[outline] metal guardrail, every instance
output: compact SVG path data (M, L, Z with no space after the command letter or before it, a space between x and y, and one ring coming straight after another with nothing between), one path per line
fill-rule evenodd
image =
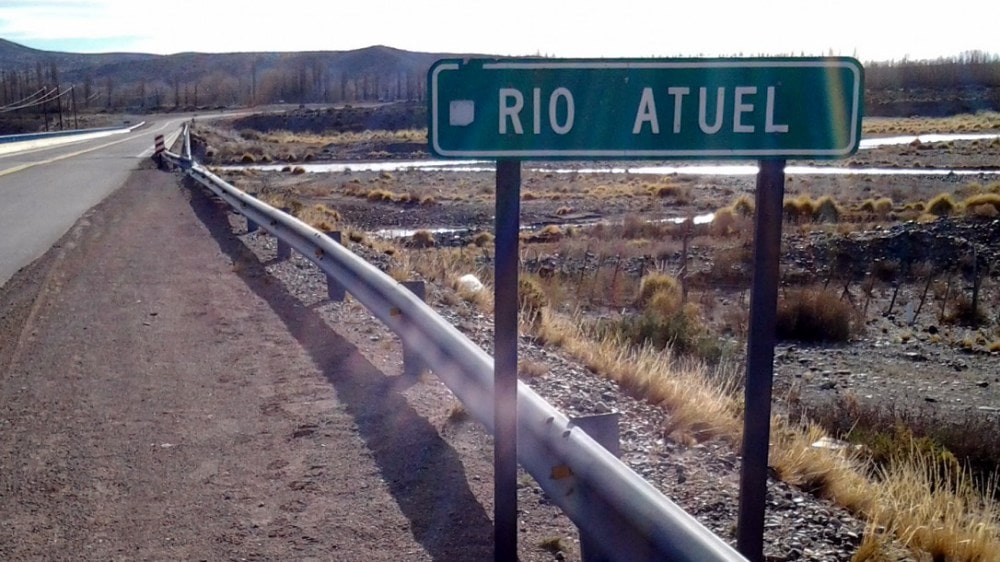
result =
M517 461L568 516L606 560L636 562L644 561L739 562L745 558L653 487L522 382L517 385ZM233 187L190 158L190 144L185 127L184 157L166 151L163 158L179 167L252 221L309 259L399 336L404 346L441 379L461 401L469 414L493 434L493 359L407 289L399 283L319 231Z
M145 124L145 121L132 125L85 129L80 129L34 133L28 133L8 135L0 135L0 144L22 142L70 136L84 135L98 133L107 133L119 131L125 132L133 130Z

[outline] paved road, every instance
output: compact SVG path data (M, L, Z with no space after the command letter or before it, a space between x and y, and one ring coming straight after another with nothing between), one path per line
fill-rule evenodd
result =
M154 135L175 132L184 118L178 116L169 118L153 117L149 124L127 133L16 153L0 155L0 286L4 285L14 273L43 254L64 234L81 215L121 186L132 170L136 169L142 160L151 156Z

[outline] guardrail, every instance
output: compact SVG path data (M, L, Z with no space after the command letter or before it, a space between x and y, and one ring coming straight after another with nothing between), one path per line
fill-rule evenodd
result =
M97 133L109 133L117 131L130 131L143 125L146 122L141 122L134 125L71 130L5 135L0 136L0 144L30 141L69 136L86 135Z
M517 461L579 528L589 544L600 550L600 560L639 562L645 561L740 562L746 559L653 487L522 382L517 385ZM316 229L236 189L190 158L189 134L185 126L183 156L164 151L163 160L176 165L247 218L316 264L331 280L353 296L399 336L408 352L412 353L459 397L469 414L493 434L494 429L493 398L493 359L402 285Z

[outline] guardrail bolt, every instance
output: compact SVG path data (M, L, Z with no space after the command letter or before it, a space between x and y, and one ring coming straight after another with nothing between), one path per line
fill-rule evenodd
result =
M403 343L403 375L408 376L417 377L427 369L426 365L421 361L415 350ZM415 295L422 301L426 301L426 288L423 281L404 281L401 284Z
M614 412L613 413L601 414L571 418L571 423L581 429L616 457L620 457L619 425L620 413ZM582 562L611 562L610 558L601 550L598 542L585 534L581 531L580 538Z
M341 285L331 276L327 275L327 287L329 300L336 302L341 302L345 300L346 296L346 289ZM337 244L341 244L342 238L340 231L332 231L324 233Z

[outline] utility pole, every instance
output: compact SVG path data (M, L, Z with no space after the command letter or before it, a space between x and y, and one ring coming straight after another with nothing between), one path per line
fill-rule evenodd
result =
M70 87L72 107L74 122L74 129L79 129L78 116L77 105L75 93L75 85Z
M64 130L63 118L62 105L62 94L58 93L60 88L58 84L54 87L57 94L55 100L57 104L57 108L59 120L59 129Z
M43 91L42 114L43 112L45 131L48 132L49 130L48 105L47 97L49 94L47 87L43 86Z

